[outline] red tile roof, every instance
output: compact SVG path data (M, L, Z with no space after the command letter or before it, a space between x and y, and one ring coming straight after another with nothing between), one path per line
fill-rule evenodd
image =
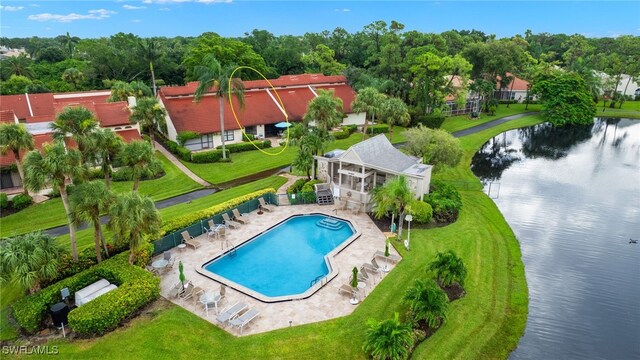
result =
M290 121L298 121L302 119L308 104L315 97L309 85L315 89L332 90L334 94L343 100L344 110L347 113L351 112L351 103L354 99L356 94L346 82L346 78L342 76L326 76L319 74L304 74L283 76L271 81L276 89L274 92L265 80L251 81L245 81L245 108L240 108L234 98L233 103L238 119L242 127L277 123L286 119L279 107L278 95L279 96ZM217 97L213 95L203 96L198 104L194 102L192 97L198 82L193 82L181 87L163 87L160 91L160 97L177 131L194 131L202 134L220 132L220 120L218 112L219 106ZM233 130L239 128L233 116L227 99L224 100L225 130Z
M15 123L15 118L16 118L15 114L13 110L3 110L5 111L0 111L0 122L3 123Z
M28 94L28 99L26 94L16 95L5 95L0 97L0 111L13 111L19 119L23 119L31 123L30 118L34 116L40 116L53 115L53 95L49 93L47 94ZM31 112L29 109L29 103L31 106Z
M41 149L44 143L49 143L53 141L51 134L42 134L33 136L34 142L34 149ZM15 158L13 152L7 152L9 153L0 155L0 166L7 166L15 163ZM23 159L27 151L20 151L20 158Z
M121 102L107 103L96 103L95 107L97 118L100 122L100 127L109 127L121 125L128 125L131 123L129 117L131 114L130 110L128 106L128 102L122 101Z
M116 135L117 134L122 137L125 142L129 143L133 141L138 141L142 140L142 138L139 133L138 129L128 129L126 130L116 131Z
M512 81L506 86L502 88L505 90L514 91L526 91L529 83L527 81L514 76ZM496 84L496 89L499 90L500 88L500 83ZM501 79L500 75L496 78L501 81ZM511 73L507 73L508 76L513 76ZM511 88L512 84L513 82L513 88Z

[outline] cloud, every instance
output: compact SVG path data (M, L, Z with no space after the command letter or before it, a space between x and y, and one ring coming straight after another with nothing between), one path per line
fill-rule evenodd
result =
M98 9L96 10L89 10L87 14L82 14L72 13L64 15L62 14L54 14L46 13L30 15L28 17L29 20L45 22L45 21L62 22L70 22L78 20L100 20L108 18L112 15L117 13L113 11L104 9Z
M160 8L159 11L170 11L171 9L167 7L162 7L164 8Z
M139 19L132 19L131 22L136 23L140 23L143 21Z
M31 7L40 7L40 5L38 4L30 4Z
M125 9L130 10L137 10L146 9L146 6L134 6L126 4L126 5L121 6Z
M0 10L5 11L11 12L15 11L19 11L25 8L23 7L25 6L4 6L0 5Z
M335 12L349 12L352 10L347 8L343 8L341 9L334 9Z

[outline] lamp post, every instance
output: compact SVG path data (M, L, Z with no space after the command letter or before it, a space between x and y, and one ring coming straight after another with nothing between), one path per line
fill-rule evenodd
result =
M408 223L408 234L407 238L404 242L405 247L408 251L410 247L410 245L409 247L410 237L410 224L413 219L411 214L407 214L405 218L405 219Z

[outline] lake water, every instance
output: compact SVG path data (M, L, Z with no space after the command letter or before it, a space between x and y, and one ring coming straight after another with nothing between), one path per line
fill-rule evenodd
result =
M529 314L525 333L510 359L640 359L640 244L630 244L630 238L640 240L640 121L623 119L596 120L594 126L555 128L547 124L505 132L487 142L473 159L472 170L485 184L485 190L494 200L515 233L520 243L529 291Z

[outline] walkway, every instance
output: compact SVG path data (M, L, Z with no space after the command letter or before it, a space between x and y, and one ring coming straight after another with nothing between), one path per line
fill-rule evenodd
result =
M190 170L183 164L171 153L155 140L154 142L155 149L162 153L166 158L170 161L184 173L193 180L199 184L205 187L211 186L211 184L206 181L198 176Z
M455 137L460 137L476 133L504 123L513 120L521 118L527 116L534 115L538 113L536 110L531 112L527 112L513 115L497 119L469 128L454 132L451 134Z

